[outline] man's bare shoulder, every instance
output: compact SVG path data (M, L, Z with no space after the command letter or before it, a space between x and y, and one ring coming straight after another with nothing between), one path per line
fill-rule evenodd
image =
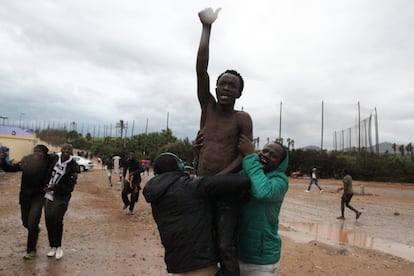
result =
M241 119L250 119L251 121L251 117L250 114L244 111L236 111L236 116Z
M236 120L238 125L239 125L241 133L246 135L250 138L252 138L253 123L251 118L249 114L248 113L243 111L239 111L238 113L237 111Z

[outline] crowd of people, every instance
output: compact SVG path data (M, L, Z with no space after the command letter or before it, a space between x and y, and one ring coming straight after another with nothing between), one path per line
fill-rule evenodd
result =
M143 196L151 204L152 214L157 225L162 244L165 250L164 258L168 272L177 275L231 275L254 276L277 275L281 253L282 242L278 232L280 211L289 186L288 178L285 173L289 160L287 149L281 144L274 142L266 144L260 152L256 152L252 137L253 127L252 119L248 113L234 109L235 101L242 95L244 80L238 72L232 69L224 71L216 80L215 97L210 90L210 77L208 73L210 35L212 27L218 16L219 10L214 11L210 8L200 11L199 16L202 27L196 63L197 83L197 94L201 110L200 127L193 145L194 151L193 166L186 166L176 154L168 152L160 154L152 164L154 175L143 188ZM0 157L0 166L5 172L22 171L20 202L23 225L28 231L25 259L35 258L42 208L44 212L50 249L46 256L61 259L64 253L62 247L63 222L80 168L72 158L73 147L69 144L63 144L60 154L49 154L46 145L36 145L33 154L25 157L19 164L11 165L2 153ZM141 174L149 173L151 161L137 159L134 151L130 151L125 159L118 156L97 159L107 174L109 186L113 186L113 171L118 172L122 186L121 198L124 210L133 215L135 205L138 201L141 188ZM337 219L345 219L344 212L345 206L354 211L357 220L362 214L349 204L353 195L352 178L345 170L344 193L341 200L341 216ZM314 167L307 192L314 183L322 193Z

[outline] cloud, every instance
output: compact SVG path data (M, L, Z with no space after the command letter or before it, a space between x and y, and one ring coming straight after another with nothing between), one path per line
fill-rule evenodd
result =
M269 1L259 3L248 1L209 1L212 8L223 7L212 30L209 69L212 90L219 73L230 68L238 70L245 79L245 91L234 107L248 111L253 119L255 136L261 137L261 141L272 140L280 135L295 140L295 146L320 145L322 128L322 102L324 102L324 147L333 148L333 132L356 127L359 101L361 109L361 119L369 118L374 109L378 111L380 140L405 144L413 141L410 129L412 123L414 54L413 19L414 4L409 1L322 1ZM87 0L81 1L36 1L23 4L10 0L4 0L0 6L0 60L0 98L3 104L0 115L9 117L9 121L18 121L24 112L23 120L78 122L85 124L110 125L122 119L134 125L135 131L145 131L148 118L148 131L159 131L168 125L179 138L194 137L199 125L200 110L196 95L195 57L202 28L197 15L206 3L162 0L127 2ZM282 118L280 126L280 105L282 101Z

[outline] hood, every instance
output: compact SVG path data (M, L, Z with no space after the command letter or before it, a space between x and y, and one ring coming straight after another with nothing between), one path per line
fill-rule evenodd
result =
M289 159L288 154L287 152L285 159L283 160L282 161L279 165L276 170L276 172L280 172L285 173L288 167L288 163Z
M180 172L176 171L174 172L170 172L161 174L154 177L148 181L143 190L143 194L147 202L151 203L163 196L164 194L169 188L172 185L181 177L186 175L186 173L184 172Z

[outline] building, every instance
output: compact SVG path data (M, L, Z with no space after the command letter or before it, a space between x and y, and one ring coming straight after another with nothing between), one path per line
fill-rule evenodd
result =
M30 129L23 129L18 127L8 126L0 126L0 146L4 146L9 148L9 159L15 162L19 161L25 156L33 152L33 149L36 144L38 140L36 138L34 131Z

